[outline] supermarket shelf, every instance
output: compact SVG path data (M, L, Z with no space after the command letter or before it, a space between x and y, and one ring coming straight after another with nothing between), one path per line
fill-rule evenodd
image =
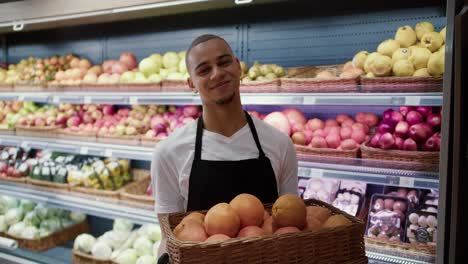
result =
M388 185L415 188L423 188L427 189L432 188L438 188L438 172L426 172L414 171L377 167L377 162L375 167L352 165L347 165L331 163L326 163L303 161L299 161L298 177L317 177L337 179L361 181L374 184Z
M145 223L158 223L157 218L155 213L151 210L144 209L129 205L119 204L108 199L99 197L72 193L71 192L55 190L28 185L7 182L3 182L0 185L0 194L12 196L23 199L27 199L35 202L39 202L43 203L47 206L66 209L73 211L79 211L88 214L110 219L121 218L129 219L131 221L142 224Z
M28 137L12 136L2 135L0 139L0 145L21 147L26 148L46 149L68 153L86 155L90 155L117 158L124 158L138 160L151 160L153 152L153 148L144 147L108 144L93 142L83 142L68 140L63 140L51 138Z
M0 248L0 263L9 264L17 263L22 264L66 264L70 263L71 253L71 248L60 246L41 252L35 252L19 248L12 251Z
M251 104L260 105L342 105L385 106L413 105L442 106L442 93L244 93L242 96L242 103L247 105ZM0 100L13 101L32 101L46 103L68 103L79 104L98 103L121 104L161 104L184 105L197 105L202 104L199 95L188 93L134 92L11 92L9 93L0 93Z
M399 256L390 251L386 250L385 253L368 250L366 250L366 254L369 259L369 263L372 264L428 264L434 264L435 262L435 258L434 256L430 256L423 258L417 259L409 257L401 256Z

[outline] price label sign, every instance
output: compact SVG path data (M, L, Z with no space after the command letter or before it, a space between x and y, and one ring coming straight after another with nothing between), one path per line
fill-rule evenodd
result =
M134 105L138 104L138 97L134 96L130 96L132 97L129 97L129 104Z
M88 149L89 151L88 147L84 146L82 148L81 146L80 153L82 155L87 155L88 153Z
M411 177L400 177L400 181L399 182L400 186L405 187L414 187L415 179Z
M104 156L108 157L112 157L112 150L110 149L106 149L104 153Z
M84 101L83 99L84 103L85 104L90 104L92 101L92 97L90 96L84 96Z

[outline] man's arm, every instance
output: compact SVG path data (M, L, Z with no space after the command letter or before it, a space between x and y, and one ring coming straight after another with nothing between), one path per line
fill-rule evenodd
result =
M282 195L288 193L294 194L298 194L298 164L296 152L294 146L292 142L288 142L282 157L281 172L279 179L279 195Z

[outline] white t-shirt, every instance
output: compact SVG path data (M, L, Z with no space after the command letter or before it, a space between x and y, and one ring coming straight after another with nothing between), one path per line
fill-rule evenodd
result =
M156 146L151 166L151 173L153 181L153 187L156 204L155 211L162 214L186 211L188 199L189 179L194 156L197 122L193 122L175 131L167 138ZM269 158L276 177L279 196L286 193L298 194L297 159L295 149L290 138L278 130L253 116L253 121L257 131L259 139L265 155ZM202 160L240 160L258 158L259 152L247 123L246 125L229 138L205 129L203 133L202 144Z

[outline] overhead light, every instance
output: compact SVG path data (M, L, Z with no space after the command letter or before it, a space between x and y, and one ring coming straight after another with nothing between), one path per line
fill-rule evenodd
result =
M248 4L253 2L253 0L235 0L235 4L239 5L244 4Z

